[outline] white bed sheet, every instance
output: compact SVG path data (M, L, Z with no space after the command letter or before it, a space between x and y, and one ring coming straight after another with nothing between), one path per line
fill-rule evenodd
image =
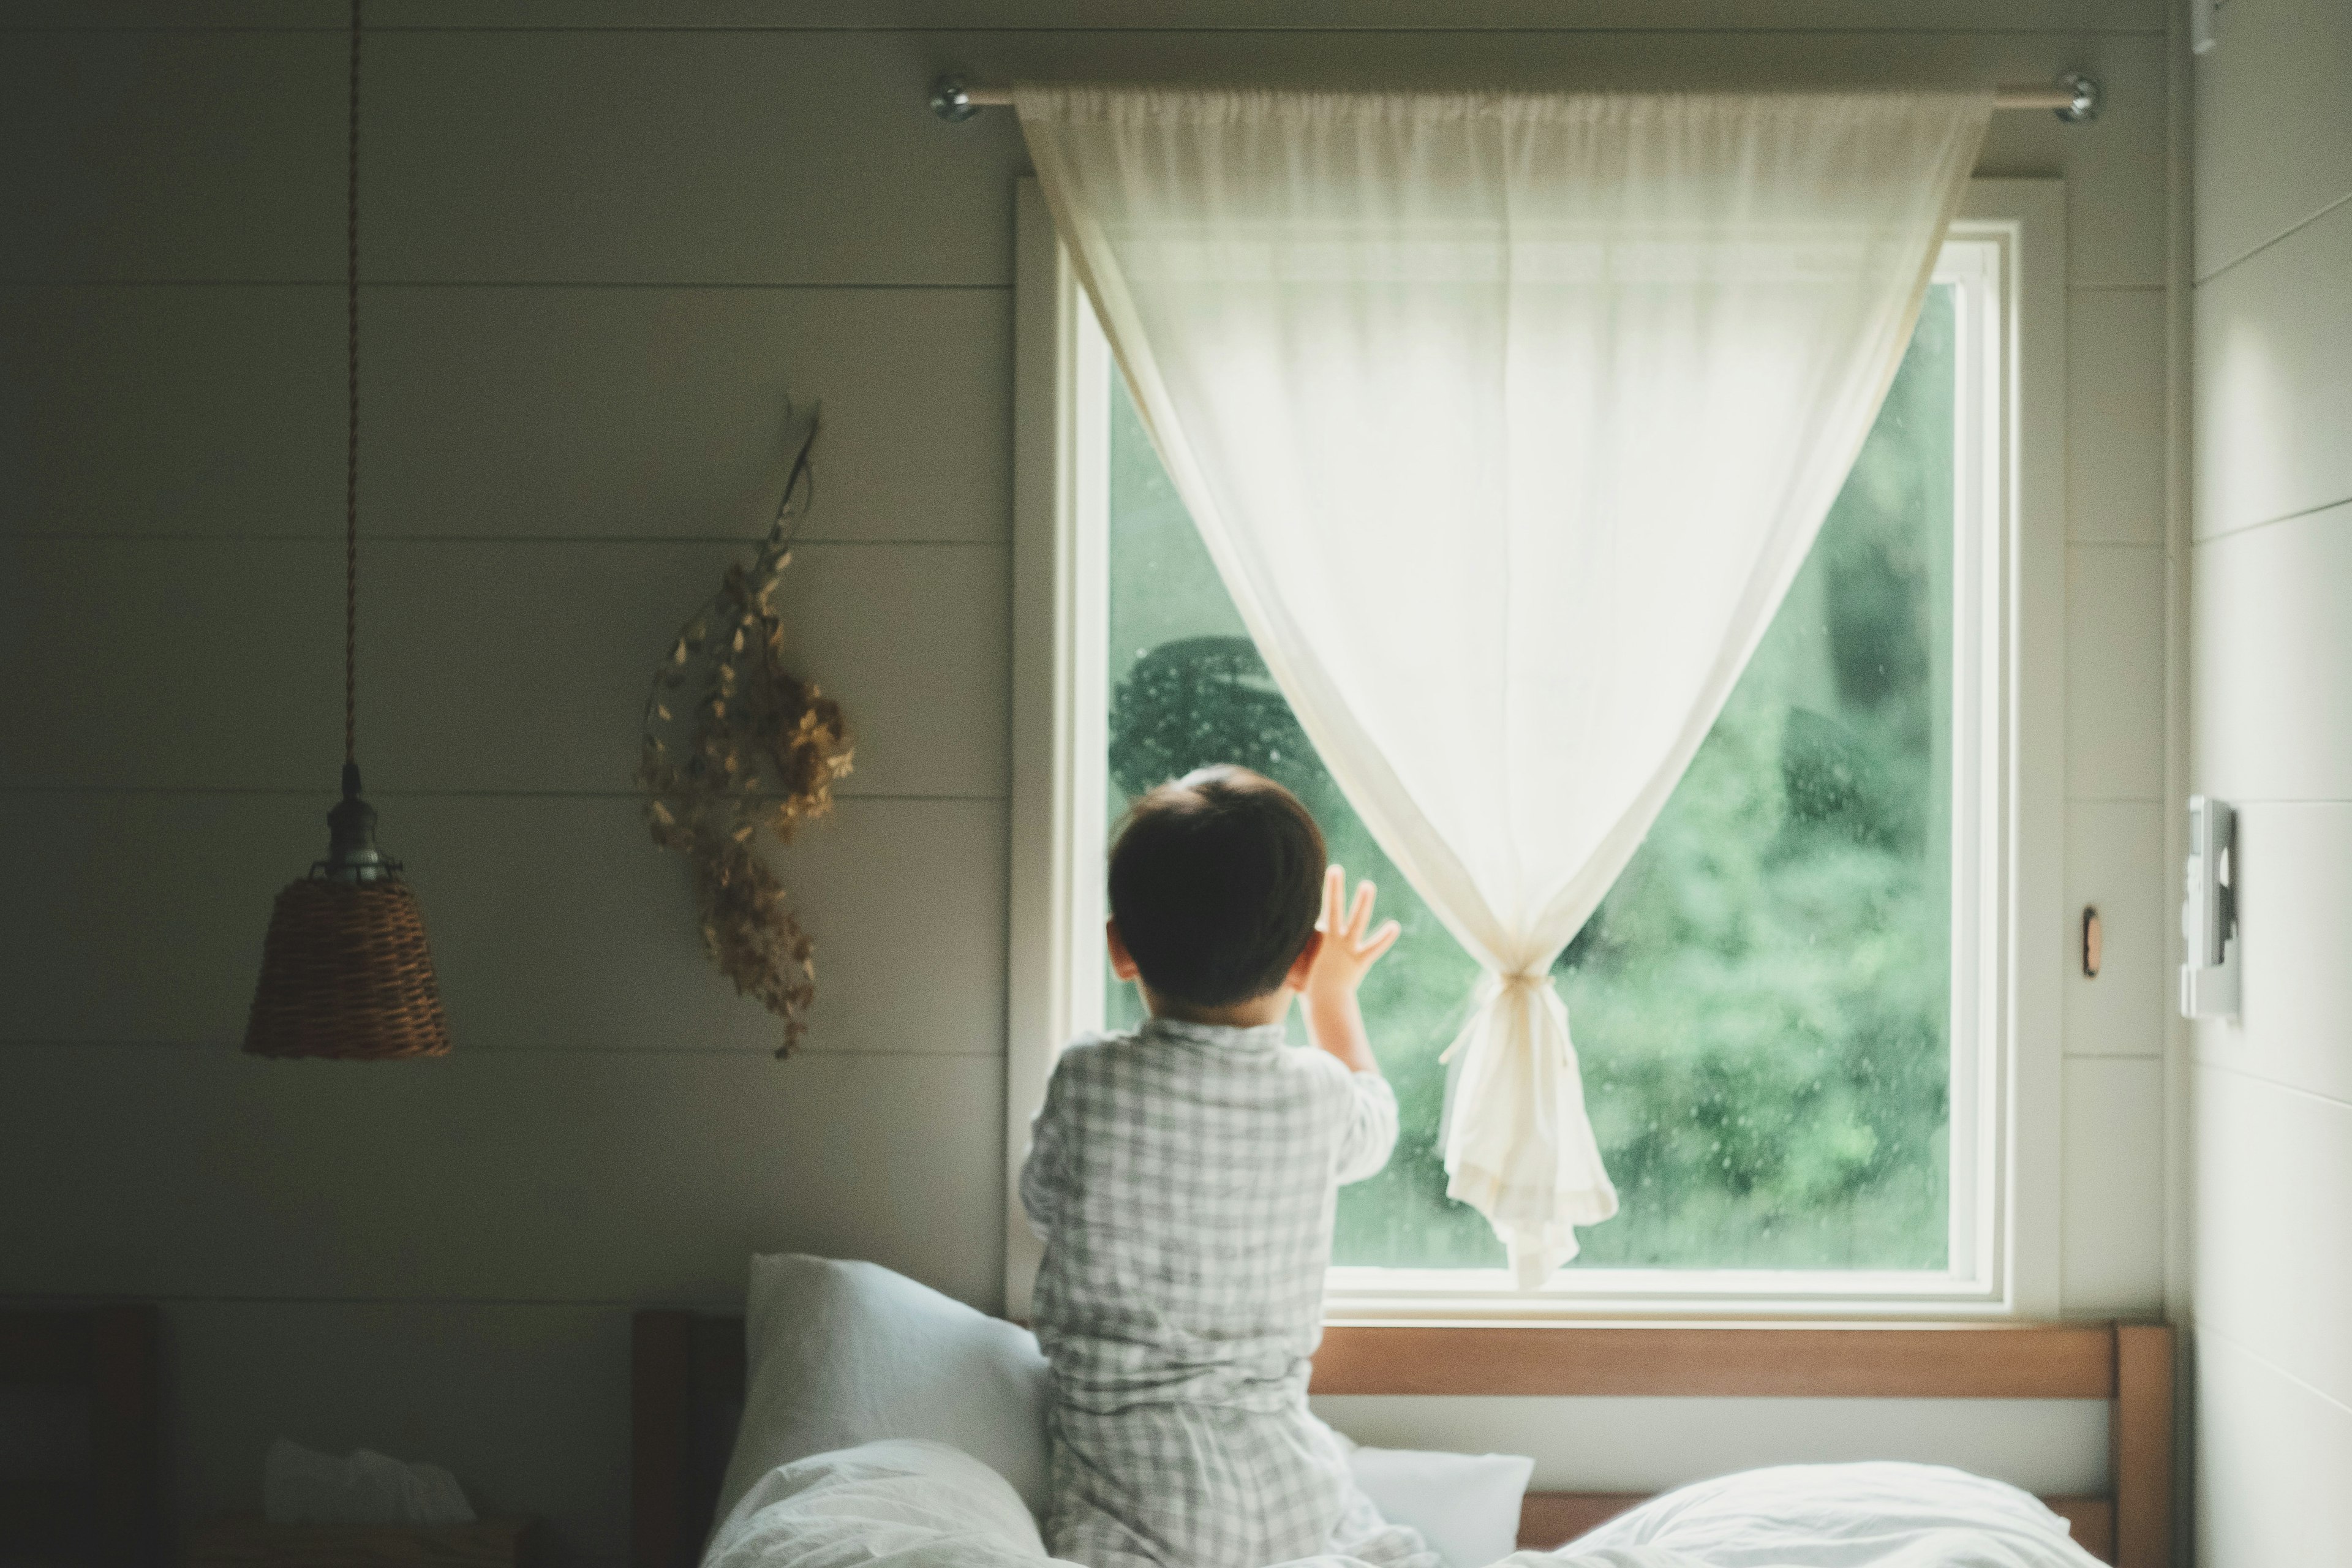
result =
M1594 1530L1557 1556L1521 1553L1512 1561L1578 1562L1574 1552L1666 1546L1707 1568L2099 1568L2098 1561L2071 1541L2064 1520L2020 1489L1950 1468L1906 1463L1848 1463L1780 1467L1745 1471L1666 1493Z
M1670 1492L1554 1552L1516 1552L1496 1568L2095 1568L2096 1562L2067 1538L2063 1521L2016 1489L1950 1469L1904 1463L1791 1467L1748 1472ZM981 1462L937 1443L894 1439L812 1457L768 1472L745 1494L714 1534L703 1568L1074 1568L1047 1555L1032 1516L1008 1483ZM1269 1568L1364 1568L1352 1559L1325 1556Z

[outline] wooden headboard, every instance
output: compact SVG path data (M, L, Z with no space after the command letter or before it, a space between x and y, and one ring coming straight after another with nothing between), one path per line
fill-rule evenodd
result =
M2042 1500L2071 1521L2075 1540L2116 1568L2168 1568L2170 1563L2173 1350L2169 1327L2107 1322L1816 1324L1575 1324L1473 1328L1409 1325L1332 1326L1315 1362L1312 1392L1329 1394L1435 1394L2094 1399L2110 1402L2111 1489L2106 1494ZM632 1568L695 1568L709 1532L744 1391L743 1320L651 1310L636 1314L634 1330ZM1555 1547L1644 1500L1636 1493L1530 1492L1522 1513L1522 1545Z
M61 1393L63 1406L76 1411L80 1441L65 1440L87 1459L77 1475L0 1476L0 1562L96 1563L103 1568L138 1568L160 1560L163 1542L159 1458L158 1313L152 1305L136 1304L75 1310L0 1310L0 1384Z

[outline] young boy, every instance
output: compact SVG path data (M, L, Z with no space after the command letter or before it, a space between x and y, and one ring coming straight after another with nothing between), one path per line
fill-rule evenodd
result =
M1331 1552L1393 1568L1439 1568L1416 1532L1385 1523L1352 1484L1342 1441L1307 1411L1305 1389L1319 1331L1338 1186L1381 1170L1397 1136L1396 1103L1370 1053L1355 993L1364 974L1399 934L1393 921L1367 935L1374 890L1367 882L1343 914L1344 880L1311 816L1290 793L1246 769L1214 766L1155 789L1136 805L1110 855L1108 941L1114 973L1137 983L1150 1018L1139 1030L1074 1043L1054 1070L1019 1186L1025 1210L1046 1246L1031 1317L1052 1369L1050 1550L1090 1568L1255 1568ZM1288 1047L1283 1027L1295 992L1304 996L1312 1050Z

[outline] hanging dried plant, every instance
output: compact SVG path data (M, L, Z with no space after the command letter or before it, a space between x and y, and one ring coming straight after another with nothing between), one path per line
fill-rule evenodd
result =
M782 626L774 602L811 484L809 457L817 428L814 410L792 423L793 460L776 517L750 565L730 564L718 593L688 622L654 677L646 709L637 782L646 795L646 817L656 845L685 853L693 868L703 945L740 994L754 997L782 1022L782 1058L798 1044L814 994L813 943L786 902L786 891L761 852L761 831L788 845L802 824L831 810L833 785L852 770L852 746L839 705L782 664Z

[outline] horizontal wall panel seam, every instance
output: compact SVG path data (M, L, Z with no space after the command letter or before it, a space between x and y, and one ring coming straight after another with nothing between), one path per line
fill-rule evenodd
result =
M2352 503L2352 495L2347 495L2275 516L2198 536L2191 542L2192 551L2200 551L2212 544L2239 538L2266 528L2315 516Z
M2215 1059L2200 1049L2195 1056L2194 1064L2200 1070L2226 1075L2315 1102L2329 1109L2352 1112L2352 1102L2222 1061Z
M2352 191L2347 191L2274 235L2197 279L2194 285L2200 289L2220 279L2237 267L2283 244L2352 200Z
M611 1046L504 1046L462 1047L464 1054L474 1058L614 1057L641 1059L732 1058L777 1059L765 1047L625 1047ZM242 1054L236 1041L165 1041L0 1037L0 1051L222 1052L226 1057ZM999 1061L1003 1057L1002 1049L901 1050L857 1047L835 1049L809 1046L790 1060L819 1058L829 1060L918 1058L932 1061Z
M1010 283L857 281L798 282L765 280L561 279L371 279L362 281L362 295L379 290L529 289L600 291L887 292L1010 294ZM344 280L322 278L242 279L25 276L0 278L0 288L104 289L127 290L147 289L344 289Z
M270 787L160 785L68 783L0 784L0 797L36 795L124 795L204 798L243 797L278 799L332 795L332 790L318 785L289 785ZM641 792L625 789L568 791L535 789L421 789L371 788L367 794L375 799L599 800L636 800ZM1010 798L1005 793L945 794L897 794L835 788L833 798L839 803L951 803L1000 804ZM772 795L759 798L782 798Z
M2200 1336L2210 1336L2225 1342L2234 1351L2295 1385L2314 1397L2352 1415L2352 1407L2294 1373L2252 1349L2227 1330L2212 1326L2209 1321L2201 1319L2193 1326L2193 1332Z
M1901 37L2163 37L2162 27L1901 27L1530 26L1266 25L1212 26L1026 26L740 24L704 26L628 24L554 26L519 24L462 25L374 24L363 28L369 35L651 35L1038 37L1076 36L1145 37L1293 35L1500 37L1609 37L1675 38L1695 36ZM146 24L114 26L58 25L0 26L0 36L176 36L233 34L299 36L344 33L343 26L239 24Z
M311 784L271 786L153 784L74 783L0 784L0 796L110 795L299 799L332 795L331 789ZM635 800L640 793L625 789L587 790L427 788L370 788L368 795L375 799L597 800ZM1002 804L1011 798L1007 792L941 794L860 791L853 787L836 787L834 797L837 802ZM2162 805L2165 797L2160 794L2068 795L2064 800L2071 805ZM2352 797L2262 797L2241 794L2231 797L2239 805L2352 805Z
M656 1306L740 1312L741 1301L686 1301L604 1298L435 1296L417 1297L176 1294L142 1296L140 1300L163 1306L241 1305L316 1306L324 1308L420 1307L442 1306L565 1310L597 1309L627 1311ZM0 1302L14 1306L89 1303L112 1298L69 1292L0 1290Z
M749 534L687 535L425 534L382 531L362 533L362 549L373 544L489 546L675 546L753 547L759 541ZM330 546L341 542L330 533L233 533L37 531L13 531L0 529L0 540L49 544L100 543L184 543L194 545L284 544L306 547ZM898 538L836 538L803 536L790 541L793 549L970 549L1010 552L1010 540Z

